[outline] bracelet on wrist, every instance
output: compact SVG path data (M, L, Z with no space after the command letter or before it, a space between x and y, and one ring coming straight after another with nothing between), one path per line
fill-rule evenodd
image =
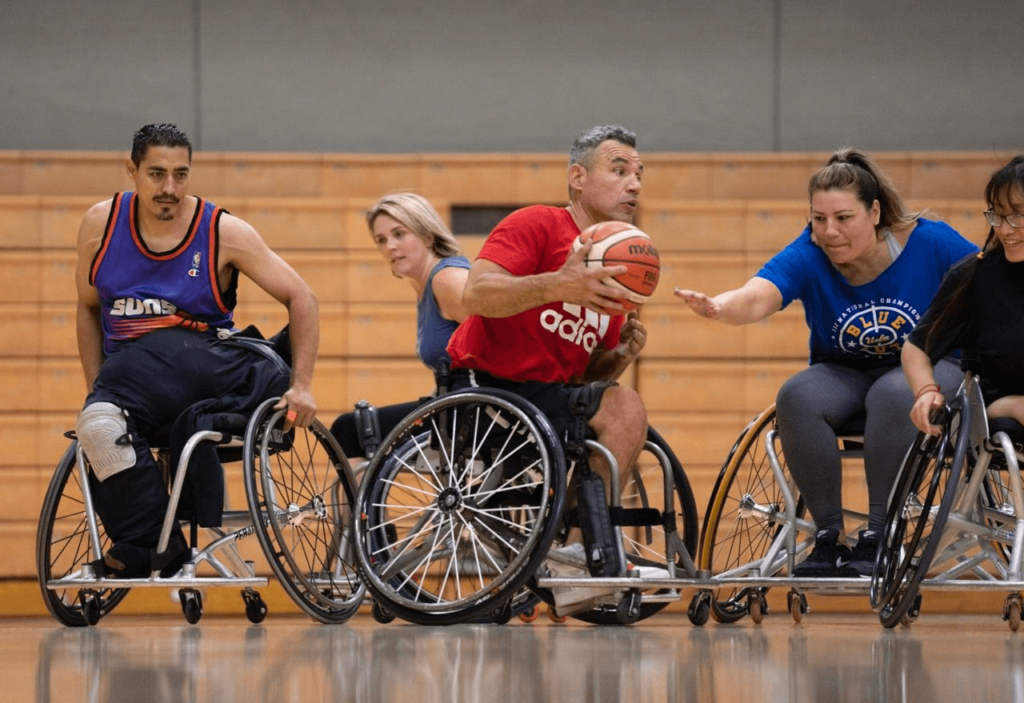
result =
M934 392L941 393L941 387L936 384L927 384L919 389L915 396L915 400L918 400L923 395L928 392Z

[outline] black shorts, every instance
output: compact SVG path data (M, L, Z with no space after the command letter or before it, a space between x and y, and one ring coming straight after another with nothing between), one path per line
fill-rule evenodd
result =
M535 381L519 382L501 378L482 371L466 369L451 370L451 391L480 387L484 388L491 387L510 391L534 404L547 419L564 446L568 440L574 436L576 420L581 414L588 421L597 413L605 390L616 383L612 381L599 381L586 384L566 384ZM586 438L593 439L597 436L587 423L586 428Z

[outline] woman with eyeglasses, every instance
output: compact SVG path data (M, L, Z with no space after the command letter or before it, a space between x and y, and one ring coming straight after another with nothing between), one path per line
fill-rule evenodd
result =
M982 251L954 268L943 282L932 305L903 348L902 365L911 389L915 390L916 400L910 415L915 427L936 436L941 428L931 423L929 414L944 402L933 364L951 349L962 348L965 367L977 372L989 418L1009 417L1024 425L1024 155L1019 155L993 174L984 191L989 210L984 213L991 228Z
M777 394L776 411L780 439L789 470L817 527L815 545L809 557L794 567L793 577L853 577L871 574L878 541L885 522L887 499L905 453L917 433L907 414L915 401L900 368L900 352L907 335L921 319L948 268L978 248L944 223L927 219L909 209L887 175L865 153L846 148L835 153L809 181L810 222L801 234L740 288L713 296L678 288L674 291L697 315L735 325L759 322L800 299L810 333L810 365L787 380ZM865 463L869 501L869 521L851 551L843 539L842 466L836 432L858 418L865 418ZM955 360L939 360L934 370L940 384L954 391L962 375Z

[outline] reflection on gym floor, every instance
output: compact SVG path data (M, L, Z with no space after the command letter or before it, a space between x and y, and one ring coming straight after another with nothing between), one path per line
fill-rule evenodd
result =
M343 626L322 626L296 616L270 618L260 626L229 618L209 618L192 627L177 619L112 616L93 628L64 628L45 618L0 620L1 683L3 700L72 703L216 701L220 703L279 703L283 701L411 701L417 703L472 701L728 702L735 701L1024 701L1024 633L1013 633L995 616L926 616L910 627L885 631L871 615L818 615L797 624L785 617L731 625L692 626L683 614L665 613L635 626L592 626L574 622L563 624L464 625L439 628L394 623L380 626L363 614Z

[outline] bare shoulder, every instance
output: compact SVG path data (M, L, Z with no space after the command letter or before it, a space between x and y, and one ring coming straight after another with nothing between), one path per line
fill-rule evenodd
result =
M226 237L233 241L245 241L253 238L262 239L254 227L244 220L237 216L225 212L221 217L219 223L219 231L222 238Z
M239 217L226 213L220 218L218 231L222 256L226 256L228 261L235 261L240 257L260 253L267 249L265 242L253 226Z
M81 223L78 235L78 244L80 249L85 251L98 249L110 215L113 199L108 199L91 206L86 212Z
M456 266L448 266L438 271L435 275L433 280L435 285L439 284L444 285L464 283L468 277L470 269Z

